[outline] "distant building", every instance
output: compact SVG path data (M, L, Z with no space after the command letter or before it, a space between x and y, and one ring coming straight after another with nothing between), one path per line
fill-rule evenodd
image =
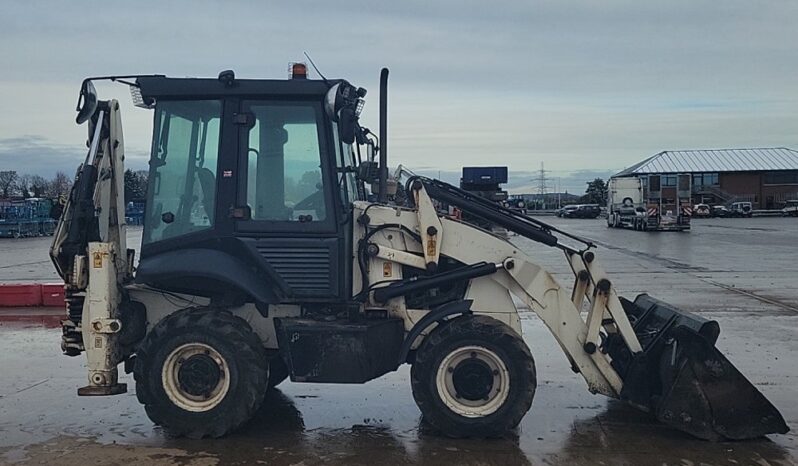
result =
M690 190L693 203L726 204L741 201L751 201L756 209L772 209L781 208L787 200L798 199L798 151L786 148L757 148L747 149L662 151L618 173L612 177L640 177L648 197L656 195L667 187Z

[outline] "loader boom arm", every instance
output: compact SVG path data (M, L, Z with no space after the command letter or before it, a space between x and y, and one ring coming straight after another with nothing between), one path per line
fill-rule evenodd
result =
M425 315L428 311L408 309L402 292L416 290L449 279L469 282L465 297L472 304L469 311L498 319L520 333L520 322L513 295L541 319L562 349L573 370L584 378L591 392L622 399L643 410L651 412L661 422L701 438L712 440L753 438L771 433L784 433L789 430L777 409L714 346L720 329L717 323L681 310L643 294L633 302L620 298L600 264L591 243L533 219L521 216L478 199L473 199L444 183L419 177L412 184L414 205L412 209L356 202L355 212L368 210L369 228L380 229L367 247L374 251L369 268L370 305L387 307L393 314L412 321L414 315ZM440 228L430 220L436 213L434 201L447 203L493 222L530 239L562 251L574 275L573 286L569 294L548 272L510 242L478 227L444 216L439 216ZM392 262L434 273L422 280L397 277L393 283L374 288L381 278L374 271L392 271ZM429 244L435 244L440 257L453 259L464 266L436 275L429 267ZM580 249L559 243L559 237L566 237L586 246ZM421 341L413 336L416 347Z
M438 244L439 253L465 264L484 262L497 264L497 272L483 278L492 280L518 298L545 323L563 350L572 367L584 377L590 391L618 398L623 387L622 379L612 366L610 356L599 350L601 333L619 333L634 353L640 351L641 347L618 298L592 250L578 251L569 247L561 247L575 274L574 293L569 293L543 268L512 244L488 232L449 218L438 216L424 183L417 180L412 185L415 209L408 211L373 205L369 209L369 217L374 225L396 223L398 213L401 224L420 235L424 264L429 268L429 244ZM418 257L411 254L389 254L388 243L379 246L384 256L409 267L420 267ZM557 245L555 237L537 226L523 225L534 238L548 245ZM584 302L588 303L589 311L584 319L580 313ZM439 227L430 228L432 217L439 218Z

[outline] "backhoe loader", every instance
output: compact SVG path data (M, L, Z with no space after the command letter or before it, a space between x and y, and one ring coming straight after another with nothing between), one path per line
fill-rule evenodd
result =
M341 79L308 79L304 64L294 64L289 80L241 79L226 70L216 78L171 78L159 75L93 77L82 81L76 122L88 124L88 150L56 230L50 256L65 284L67 317L63 322L62 350L69 356L86 353L89 383L77 391L82 396L115 395L128 390L118 377L119 366L134 376L136 396L153 422L175 436L220 437L242 426L260 408L266 391L284 381L361 384L409 364L412 393L425 421L442 434L454 437L496 437L515 427L532 405L536 386L535 361L522 337L517 302L522 303L548 327L564 353L563 361L585 379L589 391L627 401L662 422L705 440L744 439L789 431L780 413L715 347L720 325L643 294L631 301L618 296L591 242L445 183L420 176L389 176L387 128L387 68L380 76L379 135L360 124L366 90ZM99 100L93 83L104 79L129 85L136 106L154 110L154 120L143 236L138 263L126 243L123 191L124 149L119 102ZM454 208L468 217L480 219L562 252L575 277L568 289L511 242L447 212Z

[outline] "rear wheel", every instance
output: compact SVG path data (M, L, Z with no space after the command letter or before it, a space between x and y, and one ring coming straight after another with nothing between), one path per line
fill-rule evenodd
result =
M531 353L519 335L503 323L489 317L476 315L460 317L435 329L426 339L418 351L411 372L413 395L425 420L446 435L453 437L499 437L516 426L531 406L536 386L535 368Z
M154 327L138 349L134 369L137 396L152 421L173 435L195 438L220 437L236 429L250 419L262 402L268 384L268 365L265 351L259 339L246 322L223 309L202 307L183 310L165 318Z

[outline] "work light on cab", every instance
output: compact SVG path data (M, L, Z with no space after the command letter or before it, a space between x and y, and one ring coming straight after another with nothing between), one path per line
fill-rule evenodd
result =
M289 78L294 79L307 79L307 66L305 63L297 62L289 63Z

